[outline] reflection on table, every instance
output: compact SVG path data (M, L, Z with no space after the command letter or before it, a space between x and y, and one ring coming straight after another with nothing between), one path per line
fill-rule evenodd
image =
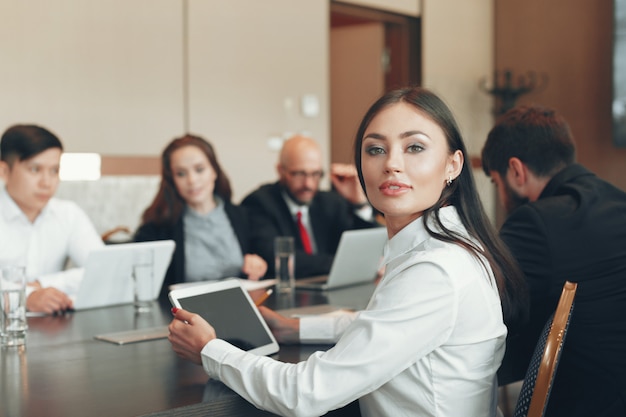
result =
M136 314L133 305L126 305L82 311L59 316L29 317L26 346L19 348L0 348L0 416L113 416L164 415L261 416L272 415L256 409L220 382L210 380L201 367L180 359L174 354L167 339L121 345L95 340L95 335L137 329L144 329L167 325L171 319L170 306L154 302L149 312ZM271 308L285 308L330 303L341 307L357 309L364 308L374 287L367 285L326 292L297 291L291 299L272 295L265 304ZM282 345L280 351L274 357L281 361L294 363L305 359L316 350L329 349L329 345ZM353 405L336 412L332 415L358 415L358 409Z

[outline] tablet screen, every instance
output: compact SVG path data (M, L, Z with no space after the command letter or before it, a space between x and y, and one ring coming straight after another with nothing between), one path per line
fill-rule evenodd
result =
M224 281L180 290L174 290L169 294L174 305L198 314L206 320L214 327L217 337L243 350L261 354L269 354L274 353L278 350L278 346L258 311L253 305L251 300L237 282L229 281Z

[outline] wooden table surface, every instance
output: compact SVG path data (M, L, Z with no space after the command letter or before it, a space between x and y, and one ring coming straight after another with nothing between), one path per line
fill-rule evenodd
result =
M150 312L136 314L132 305L117 306L76 312L60 316L29 317L26 346L19 348L0 348L0 416L64 416L139 416L143 415L164 416L168 415L191 416L209 415L214 416L266 416L271 414L256 409L220 382L209 379L201 367L180 359L174 354L167 339L162 339L122 345L118 345L94 339L95 335L120 331L166 326L171 320L170 306L154 302ZM297 305L311 305L327 303L355 308L363 308L374 287L360 286L324 293L298 290L293 301ZM274 357L278 360L291 363L306 359L315 350L328 349L329 345L281 345L281 349ZM272 308L290 307L273 295L265 304ZM338 415L359 415L354 405L334 413Z

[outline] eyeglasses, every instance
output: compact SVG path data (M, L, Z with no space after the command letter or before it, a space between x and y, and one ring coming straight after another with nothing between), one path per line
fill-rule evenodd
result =
M309 177L317 181L321 179L324 175L324 171L320 170L318 171L309 172L303 171L288 171L288 175L292 177L297 180L303 180Z

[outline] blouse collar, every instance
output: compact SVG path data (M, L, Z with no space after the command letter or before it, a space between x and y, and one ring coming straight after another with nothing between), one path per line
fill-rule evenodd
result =
M421 216L410 223L403 228L394 236L390 239L384 249L383 256L383 263L387 264L396 258L410 251L426 242L431 237L424 224L424 217ZM450 229L455 230L463 229L461 221L455 206L446 206L439 210L440 219L444 225ZM432 216L429 220L429 227L433 230L439 230Z

